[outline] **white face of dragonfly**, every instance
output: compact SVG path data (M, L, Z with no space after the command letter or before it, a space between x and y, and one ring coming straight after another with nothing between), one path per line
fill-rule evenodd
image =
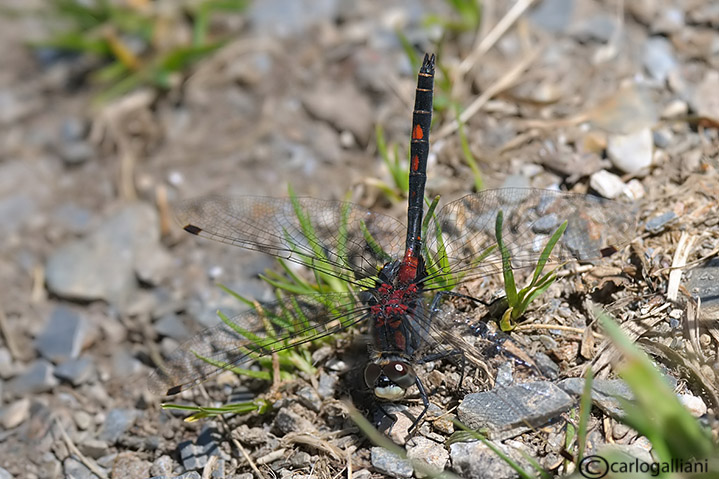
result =
M373 390L376 397L387 400L394 401L403 398L406 393L406 390L416 383L416 376L410 365L403 361L390 361L384 362L371 363L367 365L364 375L367 386Z

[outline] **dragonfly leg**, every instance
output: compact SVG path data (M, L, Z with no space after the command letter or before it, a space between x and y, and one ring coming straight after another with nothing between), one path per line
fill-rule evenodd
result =
M428 396L424 387L420 379L416 377L416 384L418 388L424 407L422 411L414 421L408 431L411 435L413 433L428 410L429 404Z

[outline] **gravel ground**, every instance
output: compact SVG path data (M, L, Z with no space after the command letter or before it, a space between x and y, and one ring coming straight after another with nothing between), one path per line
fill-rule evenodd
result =
M0 213L4 227L0 249L0 478L277 477L424 477L421 468L368 441L348 415L348 396L372 420L372 406L350 375L363 350L354 346L355 333L336 338L311 352L317 370L274 385L225 374L174 399L184 404L219 405L260 395L274 406L270 412L184 422L185 413L161 409L162 398L148 392L147 377L161 359L194 333L216 322L218 308L230 316L244 309L216 283L259 301L271 300L274 292L257 275L277 266L273 258L190 237L173 223L166 208L168 201L207 194L285 196L289 182L299 195L350 201L403 219L404 202L390 202L377 185L392 180L376 149L374 126L380 123L390 144L407 145L416 75L396 32L400 31L418 51L436 51L443 68L438 77L434 104L454 100L466 113L464 130L487 187L526 186L588 192L640 205L640 220L633 243L609 261L561 279L533 306L511 340L551 373L519 385L523 369L501 355L485 359L498 387L490 393L480 374L469 374L460 392L458 371L451 361L422 365L420 374L439 391L417 435L407 441L405 412L422 410L417 401L385 406L399 418L387 434L413 458L464 477L514 477L514 472L481 442L447 442L455 415L474 427L497 424L496 445L522 464L528 453L557 475L568 473L561 456L567 415L583 385L576 379L589 363L598 371L589 439L595 447L614 442L638 457L648 458L650 442L611 418L622 411L614 396L632 397L624 384L613 377L610 358L591 334L577 334L593 323L586 301L589 297L611 311L633 338L658 361L686 407L709 424L717 414L719 222L716 212L719 190L719 8L710 1L535 1L503 30L502 26L523 3L486 1L480 31L459 33L425 18L456 18L446 2L255 1L244 13L216 20L212 27L232 34L232 41L200 62L167 93L144 88L102 105L92 101L99 89L82 80L91 66L85 58L52 56L26 46L47 33L43 2L13 0L0 16ZM475 188L451 110L435 114L426 196L457 199ZM499 290L497 283L468 284L463 292L488 301ZM458 303L460 313L480 317L484 312ZM538 408L518 422L515 412L528 412L529 403ZM570 329L541 329L543 323Z

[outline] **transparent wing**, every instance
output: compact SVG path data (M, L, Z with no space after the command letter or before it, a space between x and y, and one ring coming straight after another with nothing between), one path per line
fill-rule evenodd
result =
M352 282L357 279L376 275L379 267L391 259L402 257L406 227L396 219L369 211L351 203L319 200L310 198L280 199L265 197L240 197L234 198L213 196L179 202L174 208L177 219L188 232L226 243L284 258L307 266L321 273L325 273Z
M534 267L544 247L551 236L563 222L567 220L567 228L552 252L547 264L564 263L571 260L590 261L602 258L631 241L636 234L637 207L588 195L578 195L538 189L506 188L486 191L466 196L446 205L430 220L426 235L429 254L428 264L437 264L442 248L446 251L450 273L464 273L461 279L466 280L502 272L502 261L498 250L495 229L499 211L503 216L502 238L512 256L512 268ZM436 235L441 227L441 236Z
M251 310L203 331L190 339L173 352L162 367L157 368L149 377L149 388L153 393L171 395L190 388L227 369L248 364L255 359L329 335L364 320L367 316L367 309L358 303L352 294L337 294L293 296L268 305L263 305L262 310Z

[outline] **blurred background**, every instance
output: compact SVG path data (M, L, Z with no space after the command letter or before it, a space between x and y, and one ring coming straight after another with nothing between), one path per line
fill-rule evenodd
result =
M702 1L537 0L353 1L339 0L4 0L0 6L0 256L0 477L149 477L201 470L211 456L223 462L223 474L253 473L240 454L210 453L221 441L200 424L185 424L178 415L159 410L160 399L149 394L144 382L158 359L203 326L217 323L217 308L232 316L244 307L215 285L219 282L257 301L272 299L272 288L257 276L275 264L271 258L192 238L175 225L169 206L173 200L209 194L287 196L289 184L298 195L349 201L404 218L404 178L417 68L425 51L437 54L435 108L426 194L448 200L485 188L507 186L551 188L643 202L645 218L660 217L656 231L675 225L656 241L650 267L670 267L680 228L697 236L688 262L710 257L717 246L716 200L719 110L719 4ZM285 462L270 469L281 476L322 464L328 475L341 471L316 450L286 445ZM356 469L375 475L365 444L356 445ZM685 286L708 297L703 306L711 312L714 281ZM716 353L717 336L708 336L706 347ZM667 279L668 272L655 278L655 287Z

